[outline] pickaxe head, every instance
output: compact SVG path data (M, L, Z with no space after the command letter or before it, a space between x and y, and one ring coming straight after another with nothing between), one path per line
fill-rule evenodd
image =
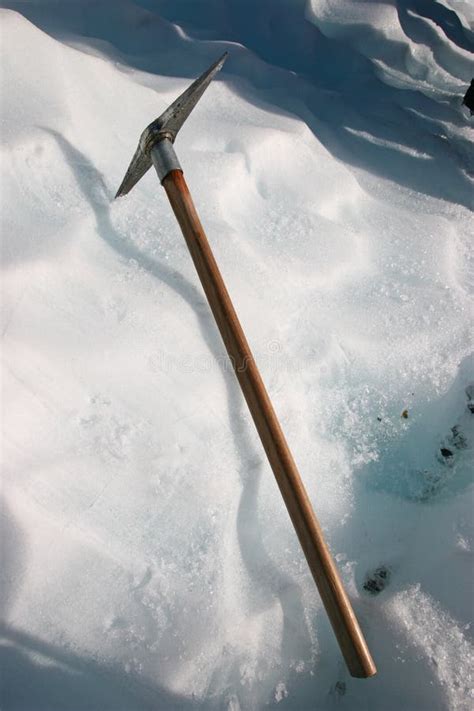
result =
M227 57L226 51L220 59L213 64L197 79L165 110L163 114L149 125L143 132L140 138L138 146L128 169L115 197L119 197L128 193L143 176L152 165L151 150L157 142L166 139L173 143L179 130L199 100L216 73L221 69Z

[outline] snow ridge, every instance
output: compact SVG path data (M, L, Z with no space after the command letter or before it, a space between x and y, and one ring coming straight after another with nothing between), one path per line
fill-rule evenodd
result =
M3 357L2 612L2 708L47 711L178 709L361 709L463 711L471 706L472 612L472 472L474 377L471 336L473 196L472 123L459 105L472 71L473 15L469 2L303 0L199 2L161 0L56 2L2 2L2 150L2 353ZM127 198L111 202L142 129L226 48L231 57L179 136L178 150L203 223L378 666L379 676L365 683L349 678L234 378L174 218L151 170Z

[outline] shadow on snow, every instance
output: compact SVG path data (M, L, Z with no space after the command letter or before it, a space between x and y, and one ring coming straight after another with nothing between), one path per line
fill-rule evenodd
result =
M195 78L226 47L231 53L220 77L247 100L266 109L296 115L306 123L320 142L338 159L415 191L473 208L472 179L474 174L469 141L449 134L449 125L465 126L469 123L460 108L463 93L453 94L450 87L425 85L422 91L390 85L381 76L372 60L382 56L390 67L403 75L408 74L405 44L388 39L370 26L360 23L355 30L370 50L370 59L342 39L329 37L305 17L306 0L264 0L258 13L250 0L208 1L138 0L133 4L116 2L112 14L107 0L92 4L44 2L36 4L22 0L13 0L1 4L19 11L39 27L53 36L111 56L121 63L154 74ZM469 62L453 52L452 46L468 51L474 51L473 33L463 26L454 12L437 2L422 0L391 0L405 33L415 42L430 48L435 58L455 81L469 83ZM441 44L432 23L442 30L446 41ZM155 117L143 117L143 125Z

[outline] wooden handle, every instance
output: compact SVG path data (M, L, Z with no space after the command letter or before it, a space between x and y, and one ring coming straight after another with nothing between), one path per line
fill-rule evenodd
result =
M328 548L268 395L201 224L181 170L172 170L162 182L185 239L247 403L293 524L351 675L362 678L373 676L376 672L376 668Z

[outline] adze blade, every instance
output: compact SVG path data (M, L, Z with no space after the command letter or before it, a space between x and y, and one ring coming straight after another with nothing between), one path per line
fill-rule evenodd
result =
M150 155L151 147L162 137L166 137L173 143L181 127L201 97L207 87L226 60L228 53L226 52L197 79L165 110L161 116L154 121L143 131L137 148L128 169L115 197L116 198L127 194L143 176L153 164Z

